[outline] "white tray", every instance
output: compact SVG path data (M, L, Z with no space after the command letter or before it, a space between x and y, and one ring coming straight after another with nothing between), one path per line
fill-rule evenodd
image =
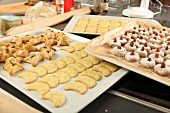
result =
M76 15L72 17L72 18L67 25L64 30L66 32L77 34L92 35L99 35L101 34L93 33L81 32L77 32L73 31L76 25L80 18L96 18L110 20L137 20L147 22L151 24L158 24L160 25L160 23L159 23L155 20L151 19L144 19L134 18L122 17L110 16L106 16L92 15Z
M86 106L104 92L115 83L120 79L126 74L128 73L128 70L127 70L123 68L119 69L119 70L108 77L101 77L103 78L99 81L97 81L97 86L91 89L88 89L87 93L83 94L85 95L80 95L80 94L74 91L66 91L64 90L64 86L66 83L62 85L61 84L55 88L50 89L50 91L58 91L63 93L66 97L66 101L64 105L58 108L55 108L52 102L48 100L42 100L41 97L40 93L39 93L35 91L27 91L26 88L28 85L24 83L23 79L18 77L17 76L18 73L13 76L10 76L7 71L3 70L2 67L4 64L5 63L1 63L0 66L0 78L1 78L19 90L23 93L42 106L51 112L66 113L73 113L78 112ZM34 35L38 35L44 33L46 29L47 29L50 27L46 27L42 28L26 32L19 34L16 35L22 37L23 37L27 34ZM77 36L72 34L66 33L71 39L71 43L80 42L87 42L91 40L81 37ZM52 47L55 47L57 49L56 54L53 58L53 60L66 55L68 54L68 52L59 50L60 49L55 46ZM26 71L32 67L30 64L28 64L24 63L24 67L27 68L23 71ZM1 41L6 41L15 36L9 36L0 40ZM49 62L48 60L44 60L37 65L40 66L41 64ZM56 32L59 30L57 30L52 28L49 28ZM75 79L73 78L70 80L72 81Z

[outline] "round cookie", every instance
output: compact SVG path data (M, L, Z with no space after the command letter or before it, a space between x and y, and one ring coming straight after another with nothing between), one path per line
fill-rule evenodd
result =
M59 79L59 83L62 84L67 82L70 81L71 78L70 77L68 73L59 71L59 72L52 74L52 76L57 77Z

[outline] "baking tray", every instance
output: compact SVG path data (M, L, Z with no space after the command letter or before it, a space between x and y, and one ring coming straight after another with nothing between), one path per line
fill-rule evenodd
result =
M110 20L137 20L147 22L151 24L158 24L160 25L160 23L159 23L155 20L151 19L144 19L134 18L122 17L110 16L106 16L92 15L76 15L72 17L72 18L67 25L64 30L66 32L72 33L74 34L78 34L82 35L80 34L85 35L95 35L97 36L101 34L93 33L81 32L77 32L73 31L76 25L80 18L96 18Z
M66 101L64 105L58 108L55 108L52 102L48 100L42 100L41 94L35 91L27 91L26 88L28 85L24 83L23 79L18 77L17 76L18 73L13 76L10 76L7 71L3 70L2 67L4 64L5 63L1 63L0 66L0 77L7 82L23 93L42 106L51 112L68 113L73 113L78 112L86 106L104 92L115 83L124 76L128 73L128 70L121 68L117 71L113 73L112 74L111 76L107 77L101 77L103 78L99 81L97 81L97 86L91 89L88 89L87 93L83 94L85 95L80 95L79 93L72 91L65 91L64 88L65 84L61 84L55 88L50 89L50 91L58 91L62 93L66 96ZM35 36L36 35L42 34L46 31L45 30L50 28L56 32L59 31L59 30L48 27L43 27L45 28L42 28L26 32L18 34L15 35L22 37L23 37L27 34ZM91 40L82 37L67 33L64 34L68 35L71 39L71 44L75 43L76 42L88 42ZM68 54L68 52L64 51L62 51L58 48L56 46L52 46L57 49L56 52L56 53L52 60L57 59L64 56ZM30 64L24 63L24 67L27 68L23 71L26 71L32 67ZM11 38L15 36L14 35L12 36L6 37L2 39L0 39L0 41L7 41ZM39 66L50 61L46 60L45 60L41 62L36 66ZM74 81L75 78L72 78L71 81Z

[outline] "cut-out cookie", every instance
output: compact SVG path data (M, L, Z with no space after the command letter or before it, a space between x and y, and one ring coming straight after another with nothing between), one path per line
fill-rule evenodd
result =
M58 68L61 69L67 66L67 63L63 60L55 60L50 63L55 63L53 64L57 65Z
M47 63L49 64L43 64L42 67L46 68L48 72L48 74L50 74L56 72L58 69L57 65L56 65L52 63Z
M70 77L68 73L59 71L59 72L52 74L53 76L59 79L59 83L62 84L67 82L70 81L71 78Z
M57 86L58 86L59 82L59 79L57 77L51 76L46 76L41 78L38 80L38 81L46 83L51 87L49 88L53 88Z
M28 71L30 72L37 73L39 77L41 77L45 76L48 72L46 68L42 67L34 67L29 70Z
M88 53L83 50L79 51L75 51L83 57L81 58L84 58L88 56Z
M82 59L82 57L79 53L75 52L73 53L71 53L66 56L68 56L74 58L74 60L78 60Z
M111 75L111 73L109 69L101 66L96 66L91 69L98 72L100 72L103 76L107 77Z
M28 85L26 89L28 90L32 90L37 91L41 94L43 95L49 91L50 89L49 85L45 83L41 82L35 82L33 83L29 85Z
M31 72L23 72L19 74L18 73L18 77L23 78L25 83L28 84L36 81L38 77L39 76L35 73Z
M104 61L106 62L101 63L101 65L99 65L107 68L112 72L114 72L118 70L118 66L115 65L111 63Z
M60 72L67 72L65 73L70 74L68 75L72 78L77 76L78 75L78 71L76 69L69 67L67 67L62 69L61 68Z
M100 59L94 56L90 56L92 55L89 56L84 59L88 59L93 62L94 66L95 65L100 63Z
M74 47L76 51L80 51L80 50L84 49L84 47L83 43L80 43L78 42L70 46Z
M65 103L66 98L65 95L59 92L49 92L42 96L42 98L46 100L50 100L55 104L53 105L57 108L61 106Z
M75 79L76 82L80 82L87 85L89 87L87 88L92 88L96 86L96 80L93 79L93 78L86 76L80 76Z
M65 85L64 89L67 90L71 90L79 92L81 95L85 94L87 91L88 90L86 85L82 83L78 82L69 82L69 83Z
M98 81L101 79L101 75L97 72L92 70L86 70L82 72L81 75L82 76L87 76L92 78Z
M66 62L67 64L67 65L75 63L75 62L74 58L67 56L64 57L57 60L62 60Z
M60 47L60 50L64 50L69 52L70 53L74 52L75 50L75 48L70 46L66 46L64 47Z
M87 69L92 67L93 66L93 62L87 59L82 59L76 62L83 64L86 68Z
M79 73L84 71L86 68L83 64L77 62L73 64L71 64L67 67L75 68Z

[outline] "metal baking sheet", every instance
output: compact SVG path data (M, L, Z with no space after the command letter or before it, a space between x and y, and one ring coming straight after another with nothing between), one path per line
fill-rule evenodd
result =
M106 16L92 15L76 15L72 17L72 18L67 25L64 30L66 32L72 33L75 34L91 35L96 35L96 36L101 34L93 33L81 32L77 32L73 31L80 18L96 18L108 20L137 20L147 22L151 24L159 24L160 26L160 23L155 20L151 19L144 19L134 18L122 17L110 16Z
M99 81L97 81L97 85L93 88L88 90L84 95L80 95L80 94L74 91L65 91L64 88L65 84L61 84L55 88L51 88L50 91L57 91L63 93L66 97L66 101L63 106L59 107L60 108L55 108L52 102L48 100L43 100L41 94L35 91L27 91L26 88L29 85L24 83L23 79L18 77L17 74L21 72L16 73L14 76L10 76L7 71L3 70L2 66L3 68L4 63L0 63L0 77L7 82L13 86L39 104L51 112L66 113L73 113L78 112L86 106L104 92L110 87L114 84L120 79L128 73L128 70L121 68L117 71L113 73L112 74L111 76L107 77L101 77L103 78ZM42 28L26 32L18 34L15 34L20 37L24 37L27 34L35 36L36 35L42 34L46 31L45 30L50 28L56 32L59 31L59 30L48 27L43 27L45 28ZM91 40L82 37L67 33L66 33L71 39L71 44L75 43L76 42L88 42ZM57 49L56 52L56 53L52 60L54 60L67 55L69 53L65 51L61 51L58 47L54 46L53 47ZM32 67L30 64L24 63L25 70L23 71L26 71ZM15 35L7 37L0 39L0 41L7 41L13 37ZM50 61L46 60L45 60L41 62L36 66L39 66ZM74 81L75 78L72 78L71 81Z

